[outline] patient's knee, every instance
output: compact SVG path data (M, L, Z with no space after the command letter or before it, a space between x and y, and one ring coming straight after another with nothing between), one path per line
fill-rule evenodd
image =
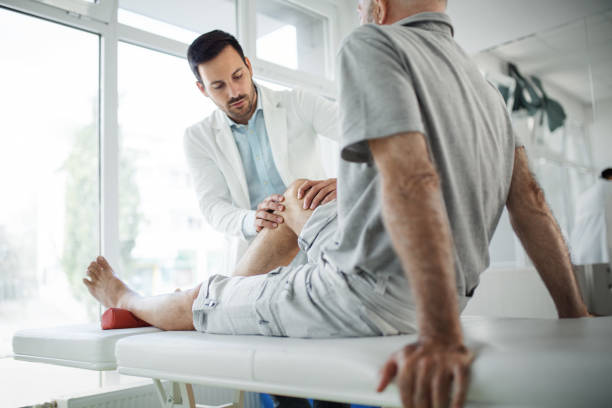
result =
M297 201L297 194L299 187L307 181L306 179L297 179L292 182L284 193L285 199L290 198L295 198Z
M301 202L302 200L298 200L297 196L299 188L302 184L308 180L305 179L297 179L291 183L287 189L284 194L285 200L284 204L289 207L290 206L295 205Z

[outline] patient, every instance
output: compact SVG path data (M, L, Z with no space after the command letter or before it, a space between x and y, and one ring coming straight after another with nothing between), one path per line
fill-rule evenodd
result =
M588 316L573 275L568 249L538 185L531 174L522 142L516 138L501 94L484 79L476 66L453 39L454 28L445 10L446 0L361 0L358 9L364 25L353 32L344 42L338 57L342 135L337 200L311 211L301 209L295 183L287 190L283 228L261 231L232 277L213 276L192 290L155 297L140 297L122 283L102 257L90 265L85 285L105 305L125 308L154 325L167 330L196 330L214 333L307 337L376 336L418 332L419 340L394 353L382 368L378 391L383 390L395 377L404 406L460 406L466 399L472 352L465 347L458 315L478 285L480 274L489 266L488 245L506 205L513 226L552 296L560 317ZM308 254L308 264L286 267L300 247Z

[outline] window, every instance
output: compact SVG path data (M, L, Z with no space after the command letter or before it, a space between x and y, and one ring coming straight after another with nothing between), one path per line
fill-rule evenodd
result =
M19 329L76 323L97 320L98 306L81 282L86 265L99 253L99 171L98 128L99 36L0 8L0 52L2 56L0 67L0 110L3 114L0 123L0 184L3 188L0 203L0 372L7 375L0 383L9 385L18 379L27 392L0 394L0 406L21 406L39 402L45 398L44 393L73 391L83 384L94 387L98 376L65 371L67 387L30 387L31 374L25 364L10 359L12 333ZM54 370L40 369L48 373Z
M156 2L152 5L149 1L137 0L119 0L118 22L124 24L189 44L199 35L214 29L219 29L236 35L236 6L234 0L174 0L170 2Z
M333 96L333 84L328 79L331 51L328 43L333 43L335 7L322 0L304 1L300 8L291 1L267 2L276 7L259 9L255 0L178 0L170 2L151 2L144 0L0 0L0 108L3 115L0 124L0 313L0 382L9 392L0 395L0 406L22 406L43 403L63 394L74 394L114 379L94 372L48 365L36 365L10 359L12 333L18 329L96 321L100 308L80 282L88 263L103 249L114 265L135 289L150 294L190 286L222 268L225 238L208 227L200 215L182 150L184 128L204 118L216 107L198 91L184 55L186 47L197 35L215 29L244 34L241 40L247 54L253 58L258 78L277 89L303 87ZM291 26L292 70L283 65L284 49L271 49L280 38L262 33L260 52L275 63L256 58L257 15L262 22L261 29L272 20ZM312 45L302 39L309 29L316 32ZM37 387L22 387L35 382ZM119 183L112 182L118 173Z
M286 1L276 0L257 0L256 16L257 34L256 49L257 57L291 69L303 71L323 77L330 77L327 45L328 33L328 18L300 7L295 6Z
M219 273L223 268L224 236L211 229L202 219L182 149L182 139L185 128L209 115L217 107L196 88L195 79L184 59L123 43L119 43L119 106L120 152L119 187L121 272L135 289L147 294L165 292L192 286L201 281L210 273Z

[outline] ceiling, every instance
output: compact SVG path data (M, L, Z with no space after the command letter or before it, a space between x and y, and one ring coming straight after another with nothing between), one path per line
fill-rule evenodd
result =
M612 9L612 0L448 0L448 13L451 17L455 26L455 39L470 53L475 53L522 37L549 30L570 22Z

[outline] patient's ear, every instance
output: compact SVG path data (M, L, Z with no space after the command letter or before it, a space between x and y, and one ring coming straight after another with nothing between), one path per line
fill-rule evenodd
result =
M373 18L376 24L381 25L385 24L388 12L388 6L389 8L388 0L374 0Z

